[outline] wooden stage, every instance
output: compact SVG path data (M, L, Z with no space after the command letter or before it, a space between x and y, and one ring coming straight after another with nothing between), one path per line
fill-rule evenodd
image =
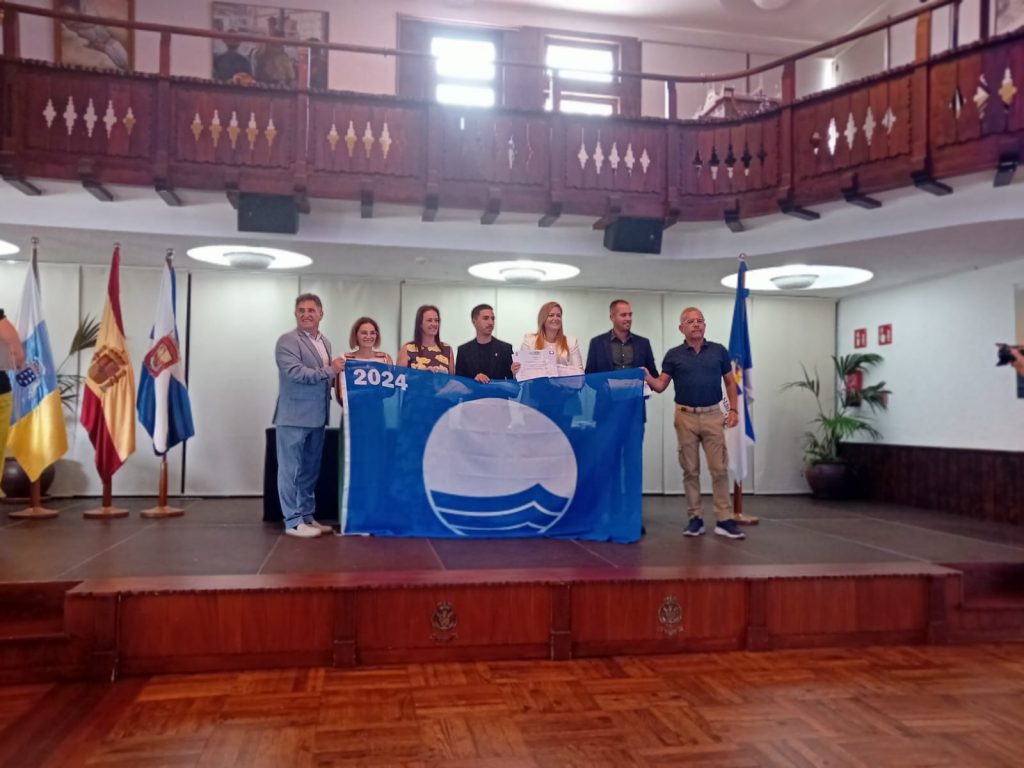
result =
M108 679L131 675L278 667L349 666L426 661L537 659L725 650L1024 640L1024 528L890 505L816 502L808 497L748 496L744 511L762 518L742 542L708 534L698 539L683 538L683 498L645 498L646 537L632 545L551 540L460 541L327 536L311 541L282 536L278 526L261 523L261 499L181 499L185 517L151 522L138 516L108 521L83 520L81 511L96 505L92 498L54 501L62 515L50 521L0 521L0 682L46 679ZM119 504L135 511L152 505L152 499L120 499Z

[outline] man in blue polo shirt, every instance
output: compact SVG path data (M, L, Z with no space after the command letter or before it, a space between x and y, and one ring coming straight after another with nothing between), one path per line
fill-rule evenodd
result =
M717 520L714 530L716 534L735 539L745 538L733 518L728 487L728 460L724 429L735 427L738 422L736 386L727 349L723 346L705 339L705 320L699 308L689 307L683 310L679 328L685 339L683 344L668 351L665 356L660 377L647 376L647 383L655 392L663 392L670 382L674 383L675 397L674 423L687 501L689 520L683 535L698 536L704 533L703 515L699 479L700 465L699 446L703 445L712 481L714 509ZM724 419L720 405L723 381L727 392L729 410Z

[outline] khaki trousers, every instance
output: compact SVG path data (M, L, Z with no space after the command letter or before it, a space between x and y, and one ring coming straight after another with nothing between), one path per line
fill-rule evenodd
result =
M688 517L703 517L703 512L700 491L700 461L699 449L702 444L712 480L713 503L716 520L721 521L733 518L728 483L728 459L724 433L724 415L717 406L707 412L697 413L682 410L677 404L675 411L674 422L677 438L679 464L683 472L683 483L687 499Z

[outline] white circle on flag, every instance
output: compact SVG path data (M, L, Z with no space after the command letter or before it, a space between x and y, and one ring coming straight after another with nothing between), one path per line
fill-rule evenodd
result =
M501 398L485 398L459 404L445 412L435 424L426 443L423 462L424 483L432 510L444 525L459 535L508 535L527 536L543 534L561 519L570 505L577 486L577 465L573 450L565 434L554 421L539 411L515 401Z

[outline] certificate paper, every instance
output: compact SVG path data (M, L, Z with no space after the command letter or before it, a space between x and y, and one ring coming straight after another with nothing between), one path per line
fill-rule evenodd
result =
M513 361L519 363L520 367L516 375L517 381L524 381L537 378L558 376L557 361L554 348L543 350L522 350L513 353Z

